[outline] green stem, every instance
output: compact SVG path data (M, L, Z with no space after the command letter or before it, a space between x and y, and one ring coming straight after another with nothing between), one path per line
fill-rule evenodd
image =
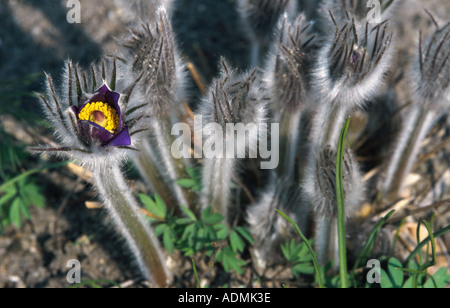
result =
M431 238L430 236L428 237L420 243L404 262L404 265L408 265L410 262L415 256L418 253L422 250L422 248L430 242L432 237L433 237L434 239L440 237L449 232L450 232L450 224L449 226L434 233L433 234Z
M67 165L70 162L59 162L61 163L57 163L49 165L39 168L32 169L21 174L12 179L0 186L0 191L2 191L7 187L14 184L27 177L34 174L39 173L45 170L57 168Z
M338 146L336 169L336 185L337 207L337 223L338 235L339 257L339 262L340 282L342 288L348 288L349 284L347 264L346 234L345 221L346 221L345 210L345 201L343 183L343 162L345 141L347 133L349 128L350 122L350 118L348 118L347 122L342 130Z
M317 257L312 247L307 239L302 232L297 224L289 217L284 213L281 211L277 209L276 211L293 226L307 247L312 257L313 263L313 265L315 269L317 280L318 280L319 288L323 288L325 287L323 283L321 271L317 260Z

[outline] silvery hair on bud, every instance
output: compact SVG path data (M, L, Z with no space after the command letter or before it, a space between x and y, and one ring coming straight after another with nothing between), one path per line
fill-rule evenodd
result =
M283 260L280 247L284 243L293 237L293 230L288 222L277 213L275 209L279 209L294 219L299 226L305 231L308 215L308 211L301 203L301 197L300 188L297 184L278 178L274 175L272 175L266 190L262 191L258 201L247 209L247 221L251 232L255 240L255 256L265 265L276 263Z
M315 35L312 31L313 23L306 20L305 16L301 14L292 22L285 13L280 22L280 36L279 43L276 47L276 51L271 55L265 69L265 79L274 101L276 110L291 112L296 111L304 105L309 99L308 89L309 89L310 62L306 61L309 56L313 56L313 51L316 47L315 42Z
M214 80L201 103L196 114L202 116L203 126L200 131L196 131L196 136L203 136L204 145L211 141L217 140L216 131L208 126L212 124L220 126L223 133L223 148L225 152L227 140L226 129L227 124L235 124L252 125L248 130L248 139L238 137L235 146L238 150L255 151L257 149L250 149L249 145L258 145L258 124L265 123L266 119L267 102L259 75L256 70L249 73L238 73L224 59L220 59L221 69L220 77ZM203 190L201 200L203 208L210 206L215 210L227 216L233 176L237 176L237 169L238 159L224 157L205 159L203 169Z
M160 6L156 12L154 21L146 22L145 21L130 30L132 36L122 44L129 51L123 56L127 59L131 59L128 63L131 71L137 76L142 76L139 86L141 90L147 98L147 102L148 112L153 115L160 116L177 109L177 105L181 102L185 95L185 85L187 74L185 65L177 48L173 31L165 6Z
M450 101L450 21L445 26L441 27L436 25L437 29L430 37L424 40L420 32L418 51L413 64L411 72L411 83L414 93L413 98L417 105L421 105L428 110L433 110L438 113L446 109L449 111Z
M332 22L334 30L334 35L328 35L323 47L318 54L316 67L313 71L313 85L319 98L325 98L328 102L335 101L350 108L361 105L375 95L383 80L389 68L393 52L393 35L390 30L389 22L386 20L379 24L370 23L366 21L360 22L351 14L342 21L335 18L333 12L329 11L327 16Z
M172 5L173 0L115 0L116 5L120 8L122 14L125 22L131 25L137 22L146 21L153 21L156 17L155 13L160 6L164 6L170 9Z
M97 168L109 162L122 163L130 153L134 152L139 145L148 126L145 120L145 116L138 107L142 102L142 98L135 89L137 80L127 78L123 73L126 70L120 62L115 59L105 58L97 64L91 64L88 69L83 69L77 64L73 64L71 60L67 59L59 88L55 86L52 77L46 74L46 94L37 94L40 101L46 117L55 129L55 136L58 142L51 145L30 148L31 152L59 155L68 158L89 169ZM71 108L73 106L78 106L90 99L100 87L105 84L112 90L120 94L119 105L122 111L124 123L128 126L132 143L129 147L105 147L94 145L89 146L84 143L79 131L75 115Z
M320 217L335 217L337 213L336 180L336 169L337 153L328 146L318 152L313 169L309 171L303 186L305 195L311 203L313 211ZM350 216L358 210L364 199L364 185L359 168L351 152L348 150L344 152L343 169L343 182L346 212L346 216Z
M222 126L224 133L225 133L226 124L235 124L239 123L246 124L258 124L266 122L268 97L262 83L260 75L257 70L244 73L240 73L231 67L223 57L220 61L221 69L220 77L213 81L206 96L203 100L199 107L198 114L203 116L203 124L213 123L217 123ZM253 130L249 138L258 138L258 131ZM207 131L203 131L203 137L208 138L211 132Z
M333 26L333 21L328 18L329 11L333 13L334 18L338 23L345 20L350 16L354 17L357 22L365 22L374 17L373 15L375 12L380 14L379 18L382 20L386 20L392 16L399 1L395 0L380 0L376 1L360 0L324 0L319 9L320 15L320 23L323 31L327 32L326 30Z

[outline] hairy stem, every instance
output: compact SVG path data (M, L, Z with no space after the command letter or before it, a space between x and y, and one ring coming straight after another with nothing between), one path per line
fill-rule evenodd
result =
M186 177L186 167L188 167L188 163L186 159L176 159L171 151L172 149L173 136L171 134L171 120L167 117L162 117L152 122L151 136L144 141L139 153L134 159L140 173L149 185L162 197L169 209L174 209L178 211L180 204L191 208L195 203L193 194L189 191L176 184L176 181Z
M129 247L133 253L140 269L145 278L151 280L159 287L163 287L167 286L171 279L170 274L166 267L163 255L158 242L153 233L149 225L139 212L139 207L124 179L119 166L114 164L104 168L98 168L93 171L95 183L102 199L118 230L126 241Z
M228 218L228 210L230 203L230 198L232 187L233 168L235 159L233 158L214 158L212 159L205 159L202 179L203 187L201 203L203 209L209 206L211 206L215 212L219 213Z
M280 119L281 126L280 143L280 158L281 156L280 164L277 169L279 176L285 178L289 180L294 180L296 161L296 157L297 151L299 144L300 133L301 117L301 112L298 111L294 113L285 112L281 114Z
M169 209L177 208L177 203L170 185L164 182L163 178L160 171L160 167L158 155L155 150L151 145L148 139L144 139L142 143L140 150L133 158L134 163L146 183L154 193L156 193L162 198Z
M398 143L391 161L388 167L387 177L386 178L383 187L383 193L386 200L392 202L397 199L404 184L405 179L411 171L418 157L422 143L432 126L435 115L434 111L426 111L419 107L413 106L406 118L402 133L399 138Z

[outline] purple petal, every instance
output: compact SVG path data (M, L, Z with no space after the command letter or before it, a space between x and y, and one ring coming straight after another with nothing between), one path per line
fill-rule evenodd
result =
M80 121L79 124L80 131L82 136L84 136L87 143L90 144L94 143L99 142L102 146L106 144L115 137L115 135L97 124L89 121Z
M87 104L94 102L103 102L107 103L111 106L118 111L119 115L121 114L120 107L118 103L120 98L120 94L116 92L110 91L108 87L104 84L102 87L98 89L94 95L88 100L86 102L79 106L79 110L81 111Z
M131 138L129 134L129 131L127 126L125 126L122 130L122 131L118 133L115 137L106 144L106 146L130 146L131 144Z

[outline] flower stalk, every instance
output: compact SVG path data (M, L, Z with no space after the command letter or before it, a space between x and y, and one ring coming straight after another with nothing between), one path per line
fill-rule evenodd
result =
M73 65L71 61L67 61L62 86L57 90L50 76L46 79L47 93L39 97L47 118L56 130L59 146L41 146L30 149L30 151L59 155L74 161L92 172L98 192L117 228L135 257L143 276L147 279L151 279L159 287L167 286L170 281L170 274L165 265L164 257L160 249L158 241L153 237L151 228L139 213L139 207L126 183L120 168L130 154L136 151L143 134L148 129L139 99L134 90L141 77L131 81L119 79L119 72L123 69L114 59L110 61L103 60L100 65L92 65L89 72L83 70L77 65Z
M171 275L165 264L164 257L157 239L154 236L149 224L139 211L139 207L131 191L126 183L119 166L113 163L112 165L92 171L97 189L101 198L114 222L116 227L125 240L136 259L138 266L145 278L155 283L157 287L165 287L170 284L171 279Z
M450 102L450 22L440 28L436 23L436 30L425 43L420 32L419 38L418 51L411 69L410 80L413 96L413 103L405 119L393 156L389 163L385 180L382 189L383 195L387 202L393 202L398 198L404 185L406 177L409 175L418 157L422 143L431 129L435 120L442 114L448 113Z
M162 197L169 209L179 210L180 205L187 206L192 209L195 204L195 196L188 190L177 185L176 181L186 177L186 168L192 165L191 160L184 157L179 159L171 151L174 138L171 134L173 124L182 122L183 115L181 102L184 96L184 84L186 76L185 66L176 47L172 29L165 7L161 6L157 11L154 23L144 23L141 28L132 29L132 37L123 45L128 49L127 58L133 60L128 62L129 70L136 75L142 75L138 88L144 98L144 108L150 116L150 129L147 137L143 142L141 151L135 154L133 159L141 175L149 186Z

